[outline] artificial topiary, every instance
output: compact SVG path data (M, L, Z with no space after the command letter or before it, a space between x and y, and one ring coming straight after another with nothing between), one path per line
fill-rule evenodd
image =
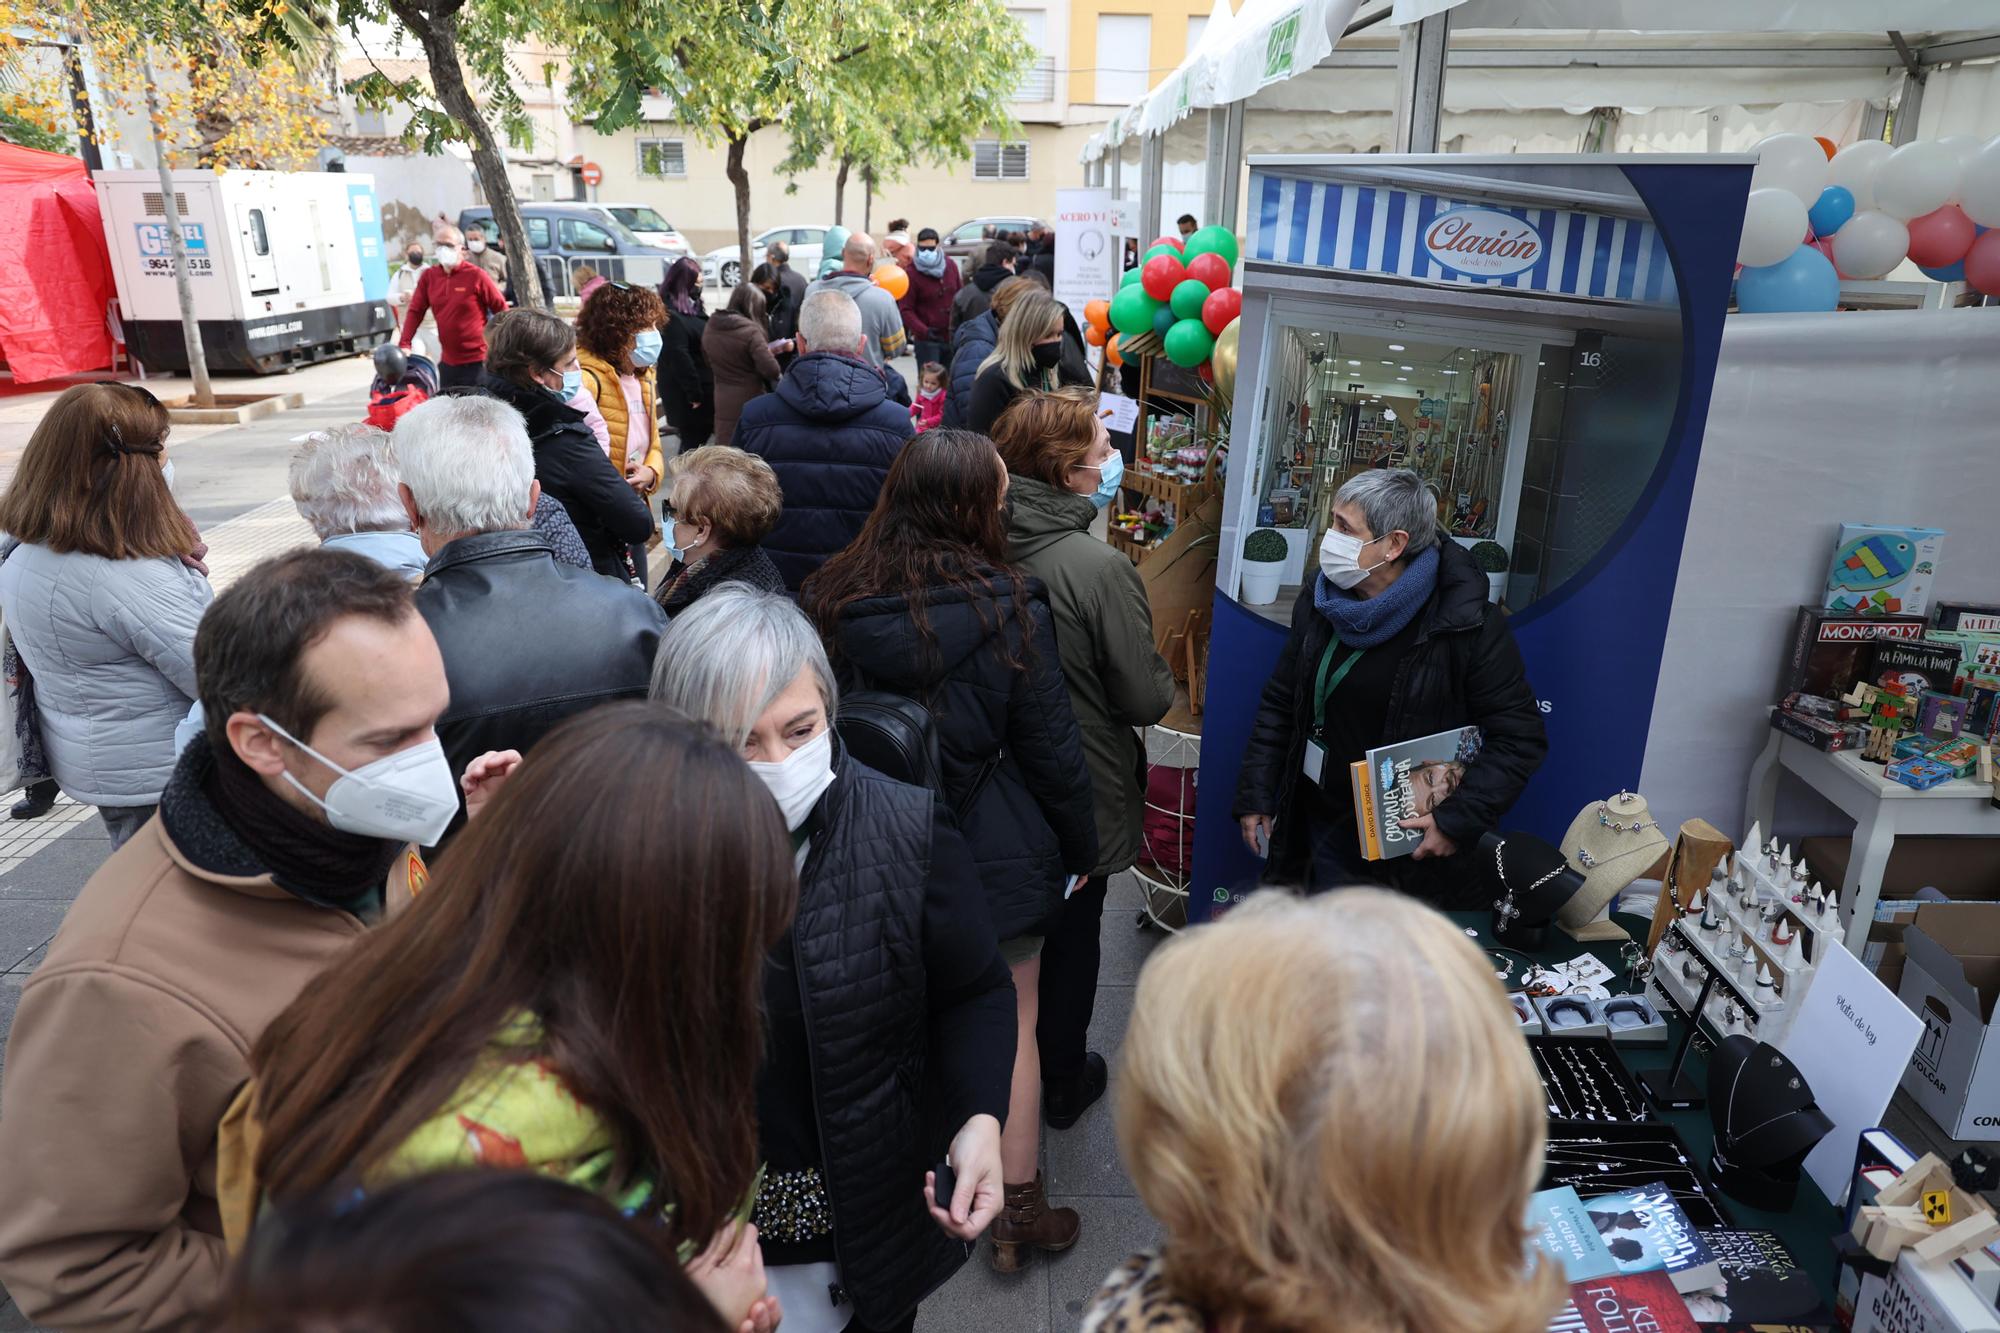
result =
M1264 528L1253 531L1246 540L1243 555L1248 562L1271 563L1281 562L1287 558L1289 549L1284 537L1274 529Z
M1496 542L1488 540L1480 542L1473 546L1470 553L1475 562L1481 570L1487 573L1503 573L1509 569L1510 557L1506 548Z

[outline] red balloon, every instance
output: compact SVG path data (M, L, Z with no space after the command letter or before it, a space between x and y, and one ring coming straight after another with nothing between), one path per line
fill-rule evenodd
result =
M1186 264L1187 276L1202 282L1213 290L1219 290L1229 286L1232 272L1228 261L1218 254L1210 252L1198 255Z
M1909 221L1909 258L1920 267L1933 268L1950 266L1963 258L1977 235L1976 227L1957 205L1947 204L1929 213Z
M1829 160L1837 153L1837 147L1832 140L1824 136L1815 136L1815 141L1822 149Z
M1166 301L1171 297L1174 287L1187 278L1187 272L1181 260L1173 255L1161 254L1147 261L1142 271L1141 284L1146 294L1159 301Z
M1204 384L1214 385L1212 362L1203 362L1198 368L1198 376Z
M1144 249L1149 250L1160 245L1167 245L1179 252L1184 250L1184 239L1177 235L1162 235Z
M1829 263L1834 263L1833 246L1832 237L1825 237L1812 239L1806 243L1816 249L1826 257ZM1836 273L1845 279L1848 275L1839 273L1838 266L1835 265Z
M1964 256L1966 279L1970 286L1985 295L2000 295L2000 229L1988 231L1978 236Z
M1242 305L1242 294L1234 289L1225 287L1211 292L1204 302L1201 313L1203 323L1210 333L1219 337L1228 324L1240 316ZM1205 255L1200 258L1214 257Z

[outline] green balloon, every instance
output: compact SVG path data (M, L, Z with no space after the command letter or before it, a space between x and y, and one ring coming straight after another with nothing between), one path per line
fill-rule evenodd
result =
M1109 315L1112 325L1122 333L1135 336L1149 331L1153 328L1154 312L1161 308L1161 304L1145 293L1142 287L1132 284L1122 288L1112 300Z
M1175 286L1171 294L1169 303L1174 314L1180 319L1197 319L1201 317L1203 305L1212 291L1207 284L1197 279L1188 279Z
M1133 286L1141 282L1142 276L1142 268L1136 266L1125 271L1120 282L1121 288Z
M1170 361L1183 368L1192 369L1209 359L1214 347L1215 340L1199 318L1181 319L1164 336L1165 353Z
M1210 225L1199 229L1191 235L1185 244L1185 257L1190 260L1200 253L1214 253L1220 256L1233 268L1239 256L1239 249L1235 236L1228 229L1218 225Z
M1167 304L1156 302L1151 331L1163 339L1178 321L1178 317Z
M1170 245L1163 243L1156 245L1145 251L1139 262L1139 268L1143 269L1146 263L1154 257L1163 254L1173 255L1178 261L1183 258L1182 252L1176 250Z

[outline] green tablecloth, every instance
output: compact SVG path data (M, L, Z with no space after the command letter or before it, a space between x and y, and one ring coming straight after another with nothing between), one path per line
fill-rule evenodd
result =
M1809 1175L1802 1180L1793 1208L1781 1214L1754 1209L1715 1189L1714 1193L1741 1229L1761 1229L1776 1233L1822 1290L1831 1306L1836 1265L1831 1241L1842 1229L1842 1213L1830 1204ZM1550 927L1546 949L1524 952L1535 961L1552 964L1566 961L1587 950L1618 974L1610 986L1614 993L1627 990L1625 970L1617 943L1584 944L1572 939L1557 927ZM1705 1178L1714 1135L1706 1107L1691 1111L1654 1113L1657 1118L1673 1126L1690 1149ZM1669 1011L1670 1040L1665 1046L1621 1045L1616 1048L1631 1071L1670 1066L1686 1027ZM1464 927L1475 928L1481 946L1492 944L1490 912L1460 912L1449 914ZM1685 1071L1698 1087L1706 1087L1706 1059L1699 1050L1691 1050ZM1519 988L1520 970L1517 966L1509 988ZM1644 923L1635 924L1643 942Z

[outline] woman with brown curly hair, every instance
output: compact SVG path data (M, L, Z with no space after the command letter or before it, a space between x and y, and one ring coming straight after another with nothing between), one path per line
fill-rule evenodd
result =
M579 311L577 319L578 358L584 384L609 428L611 464L638 494L649 497L656 491L664 470L656 404L654 367L660 358L665 308L654 291L621 282L606 282ZM633 543L633 561L642 583L646 580L645 542Z
M1038 958L1043 936L1062 905L1065 878L1087 876L1096 863L1097 841L1089 774L1060 666L1051 614L1042 586L1007 565L1004 509L1009 477L991 442L980 435L940 427L902 446L858 539L826 562L801 588L801 603L824 637L843 688L886 689L924 704L937 720L945 791L979 870L993 924L1016 986L1018 1046L1002 1149L1006 1207L993 1229L996 1268L1011 1273L1025 1261L1024 1247L1058 1251L1074 1245L1081 1227L1075 1210L1048 1208L1038 1170L1040 1081L1036 1042Z

